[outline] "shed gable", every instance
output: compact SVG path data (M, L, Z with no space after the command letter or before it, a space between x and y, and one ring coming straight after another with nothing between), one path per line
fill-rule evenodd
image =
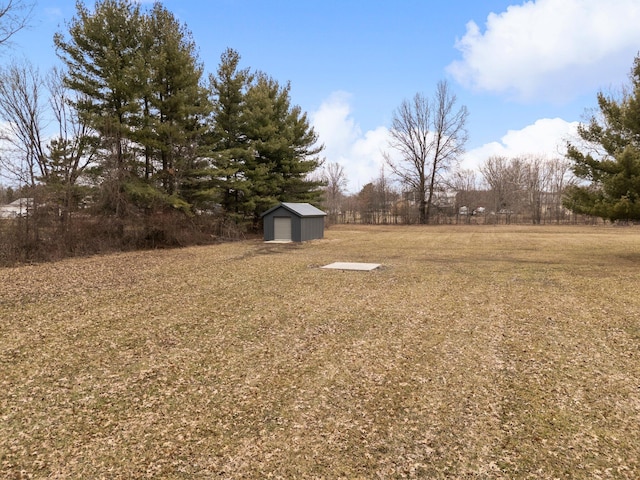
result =
M286 240L298 242L316 239L323 238L324 234L324 219L326 213L307 203L290 203L284 202L273 207L262 214L265 241L279 241Z

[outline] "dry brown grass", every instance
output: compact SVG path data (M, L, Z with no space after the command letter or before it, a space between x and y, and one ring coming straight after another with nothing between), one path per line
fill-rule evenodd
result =
M640 478L640 232L637 228L551 227L340 227L329 229L325 239L300 245L269 245L254 241L178 250L129 253L0 270L0 478L556 478ZM336 261L382 262L383 268L373 272L324 271L316 267Z

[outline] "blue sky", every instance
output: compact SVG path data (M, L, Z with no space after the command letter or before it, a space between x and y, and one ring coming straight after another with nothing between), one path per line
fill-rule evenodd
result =
M264 71L282 83L290 80L292 101L307 112L325 148L326 161L343 164L349 181L349 190L355 192L380 174L388 129L395 108L418 92L431 97L439 80L447 80L460 103L469 109L467 154L461 159L461 167L476 170L491 154L562 156L562 145L595 102L598 90L614 91L627 82L634 57L640 50L640 4L637 0L538 0L526 2L499 0L396 0L392 1L320 0L164 0L163 4L188 26L198 46L200 58L207 72L215 72L221 54L228 46L240 52L243 66ZM74 0L37 0L31 28L16 37L14 46L0 58L4 64L11 56L25 57L45 68L57 62L51 38L56 31L65 31L65 23L76 13Z

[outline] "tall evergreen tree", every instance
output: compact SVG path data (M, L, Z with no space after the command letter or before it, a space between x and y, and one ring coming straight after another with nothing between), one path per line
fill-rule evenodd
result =
M147 92L142 100L145 119L142 142L145 146L145 171L148 178L149 150L154 151L153 157L157 160L162 190L170 196L180 192L180 187L191 175L198 161L198 142L204 131L204 120L211 112L206 90L201 84L203 69L197 61L196 47L189 33L161 3L156 3L148 16L146 33L149 54L146 56L148 69Z
M219 203L227 214L233 216L239 221L244 217L247 209L246 203L250 200L250 187L246 172L246 166L252 156L246 129L246 93L253 76L248 69L240 69L240 55L234 49L227 49L223 54L216 74L210 76L210 85L213 107L212 123L209 138L211 164L209 196Z
M54 38L58 53L67 68L66 85L77 93L75 105L81 119L96 132L96 138L100 139L103 151L100 167L104 185L108 187L107 203L119 216L123 215L126 204L123 189L124 182L135 170L135 164L129 142L133 132L140 124L140 97L145 82L144 51L141 47L143 34L142 30L143 20L138 3L128 0L103 0L96 3L94 12L89 10L78 0L76 6L77 13L69 26L69 39L58 33Z
M188 31L159 2L146 14L134 0L99 0L92 12L78 2L77 15L71 23L68 38L58 34L55 39L59 54L68 67L66 84L77 92L76 106L82 118L102 142L102 158L99 164L109 197L116 212L122 212L129 199L139 206L149 207L158 204L186 207L185 199L201 206L212 203L221 205L225 212L240 222L258 218L258 214L276 201L316 201L320 195L319 183L307 180L308 174L319 166L317 137L300 108L291 106L289 84L284 87L265 75L254 76L249 69L240 69L240 55L230 48L224 52L216 74L210 76L210 88L206 92L201 86L202 68L197 60L195 45Z
M187 180L198 161L198 141L204 126L204 120L210 111L206 91L201 85L202 68L197 59L196 48L189 32L158 2L149 13L142 12L138 3L130 0L100 0L90 12L81 2L77 2L77 15L71 22L68 39L57 33L55 40L58 51L68 70L65 83L77 93L76 107L81 117L94 131L102 143L102 155L99 164L108 204L121 214L128 201L144 207L169 204L175 207L187 207L179 196L181 184Z
M617 99L600 92L597 97L600 113L599 117L593 116L588 123L579 126L578 133L585 144L585 148L569 143L566 156L573 161L573 170L576 176L590 184L573 186L568 189L564 202L565 206L577 213L587 214L611 220L640 220L640 56L636 56L630 77L632 85L624 91L621 97Z
M247 92L247 130L253 154L247 166L247 175L251 182L253 201L253 215L256 220L261 212L278 201L305 202L317 203L320 199L322 182L308 179L308 175L322 164L318 155L323 148L318 142L318 137L300 107L291 105L289 84L282 86L275 80L264 74L258 74L255 81Z
M144 61L144 52L140 47L142 43L142 19L138 3L128 0L103 0L96 3L95 11L89 11L80 0L76 3L77 15L70 24L68 40L58 33L54 38L58 53L68 69L66 80L67 85L78 93L76 107L80 114L101 137L110 140L118 167L123 167L126 161L125 140L130 134L131 128L137 124L136 118L140 113L139 99L144 81L144 72L140 68Z
M323 147L317 145L317 136L299 107L291 107L289 83L283 88L277 81L262 73L255 74L239 67L240 57L236 51L228 48L221 57L221 62L216 75L210 77L214 108L213 121L210 137L211 141L212 184L219 192L219 202L227 213L239 220L257 222L259 214L278 201L306 201L317 202L321 194L319 187L321 182L308 180L307 176L321 164L318 155Z

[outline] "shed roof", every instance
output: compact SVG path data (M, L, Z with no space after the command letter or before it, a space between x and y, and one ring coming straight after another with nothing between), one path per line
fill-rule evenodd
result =
M282 207L297 215L301 217L309 217L326 216L326 213L319 209L308 203L297 203L283 202L268 210L261 215L263 217L268 214L280 207Z
M33 198L20 197L7 205L19 206L23 206L29 205L30 207L33 203Z

